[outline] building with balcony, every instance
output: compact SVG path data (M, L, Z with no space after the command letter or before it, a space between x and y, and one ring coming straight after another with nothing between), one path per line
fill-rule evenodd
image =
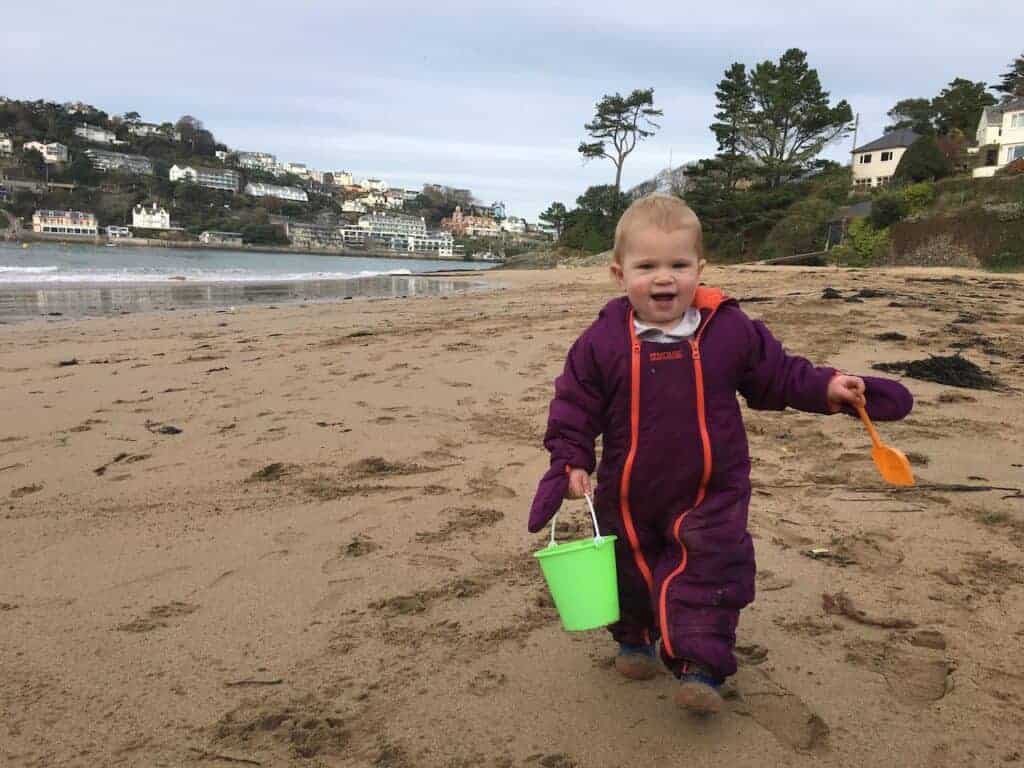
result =
M241 151L236 154L236 162L239 167L254 170L261 170L270 173L279 173L280 169L275 155L268 153Z
M56 164L68 162L69 156L68 147L60 143L56 142L43 143L34 141L25 143L22 148L24 151L33 150L37 151L42 155L43 159L46 164Z
M393 236L416 236L425 237L427 232L424 218L404 214L378 213L374 212L360 217L358 225L361 229L365 230L370 238L382 240L389 239Z
M1024 98L1017 98L999 106L986 107L983 111L976 134L980 164L972 171L975 178L993 176L999 169L1016 160L1024 157Z
M90 236L94 237L99 233L95 214L70 210L54 210L42 209L34 212L32 222L33 232L40 233Z
M82 124L73 129L74 135L85 140L90 142L111 145L123 143L118 140L115 133L106 129L100 127L87 124Z
M246 184L245 191L246 194L256 197L273 197L279 199L298 202L308 202L308 196L305 190L295 187L290 187L254 182Z
M201 243L208 244L242 245L243 241L242 233L215 231L205 231L200 234L199 239Z
M173 165L169 172L169 181L174 182L186 182L196 184L202 187L217 189L233 192L237 192L240 186L241 180L240 174L234 170L223 169L198 168L191 166L183 166Z
M117 171L124 173L140 175L153 175L153 169L152 162L146 156L133 155L111 152L103 150L87 149L84 153L89 159L95 169L102 172Z
M5 156L13 154L13 142L11 138L5 135L0 134L0 155L5 155Z

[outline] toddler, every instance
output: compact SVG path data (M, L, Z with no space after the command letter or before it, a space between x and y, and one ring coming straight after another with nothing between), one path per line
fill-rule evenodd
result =
M853 406L864 405L873 420L900 420L912 409L912 396L902 385L887 379L847 375L787 354L763 323L749 319L734 299L699 283L704 266L700 221L679 198L656 194L636 200L622 216L615 233L613 276L626 295L610 301L570 349L563 373L557 378L544 443L551 455L551 467L540 482L530 513L529 530L536 533L553 517L563 500L591 493L590 475L595 468L595 438L603 435L603 454L597 472L595 503L602 533L615 534L621 619L609 628L620 649L614 666L631 679L648 679L657 674L657 642L661 659L680 681L674 699L679 706L701 714L721 709L720 684L737 670L733 651L739 612L755 598L755 560L747 522L751 491L748 446L736 392L754 409L857 414Z

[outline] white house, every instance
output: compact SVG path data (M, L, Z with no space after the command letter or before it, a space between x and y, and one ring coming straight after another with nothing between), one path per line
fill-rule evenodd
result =
M200 241L206 244L220 244L241 245L243 242L243 234L234 232L212 231L208 230L201 233L199 237Z
M365 213L367 210L366 206L357 200L344 200L341 205L341 209L343 212L356 213Z
M383 180L370 178L368 178L359 184L363 189L380 192L384 192L389 188Z
M87 124L83 124L74 128L73 133L77 136L89 142L112 145L122 143L118 141L115 133L100 127Z
M333 182L335 186L352 186L354 182L351 172L342 170L330 172L333 177Z
M280 171L280 167L277 162L275 155L261 152L239 151L236 156L236 162L239 167L256 170L262 170L272 173L276 173Z
M0 134L0 155L11 155L13 152L13 143L11 138L5 135Z
M36 150L43 156L44 162L48 164L65 163L68 161L68 150L67 146L57 142L44 143L40 142L28 142L23 145L23 150Z
M185 181L204 187L235 192L239 189L241 178L237 172L229 169L212 169L173 165L169 172L169 181L174 182Z
M133 209L133 227L147 229L161 229L165 230L171 228L169 214L166 209L158 207L155 201L148 210L143 204L136 205Z
M902 129L888 132L882 137L852 150L853 160L853 185L855 189L864 189L888 185L904 153L921 136L910 129Z
M526 234L526 224L525 219L514 217L509 217L502 220L499 226L502 231L514 234Z
M974 169L973 174L975 178L992 176L1001 168L1017 159L1024 157L1024 98L1018 98L999 106L984 108L976 135L979 146L979 151L983 154L982 165Z
M274 197L279 199L302 202L308 202L308 196L305 190L299 188L251 182L245 186L245 193L255 197Z
M168 133L158 125L151 123L136 122L128 126L129 132L138 137L148 137L155 136L180 141L181 136L179 131L173 129Z

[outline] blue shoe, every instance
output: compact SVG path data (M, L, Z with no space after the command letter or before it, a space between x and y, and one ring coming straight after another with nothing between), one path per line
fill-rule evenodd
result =
M654 644L636 644L620 643L618 653L615 659L615 668L623 676L633 680L648 680L654 678L659 672L659 665Z
M684 668L685 670L679 678L680 685L674 696L675 703L680 707L694 714L705 715L717 714L723 706L723 700L720 693L722 681L715 677L707 668L697 664L687 663Z

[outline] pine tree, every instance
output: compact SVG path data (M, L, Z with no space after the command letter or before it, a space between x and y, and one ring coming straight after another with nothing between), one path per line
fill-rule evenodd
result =
M1017 98L1024 97L1024 53L1011 63L1009 71L1003 74L1001 83L992 87L992 89L1003 94L1002 101L1005 103Z
M718 111L714 115L717 121L710 126L718 142L718 159L725 174L725 184L728 189L732 189L738 177L738 168L745 158L741 149L743 131L749 120L752 104L752 92L744 63L735 62L724 72L725 76L719 83L716 90L717 104Z

